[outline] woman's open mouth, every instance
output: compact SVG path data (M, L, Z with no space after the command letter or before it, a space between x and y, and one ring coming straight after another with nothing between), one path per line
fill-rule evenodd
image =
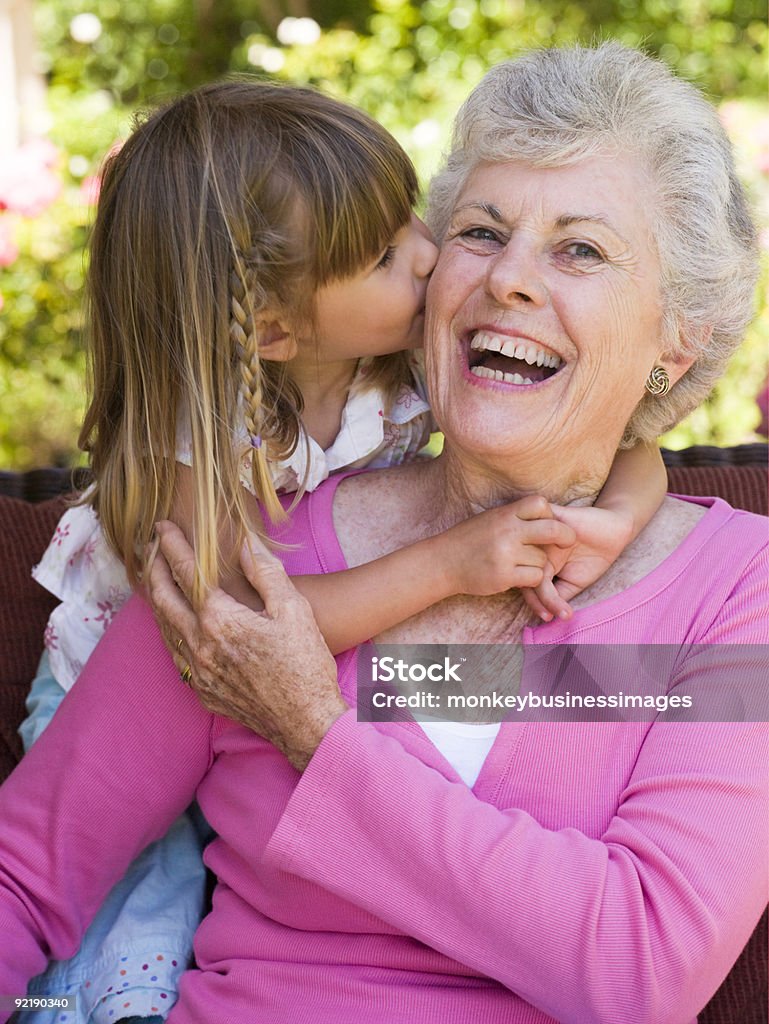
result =
M468 352L468 366L471 374L477 377L515 385L529 385L539 383L553 376L561 368L562 360L558 355L529 339L504 335L485 330L479 330L470 338Z

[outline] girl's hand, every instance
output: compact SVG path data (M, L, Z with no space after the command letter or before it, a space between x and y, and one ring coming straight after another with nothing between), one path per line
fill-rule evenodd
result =
M577 537L570 525L555 518L553 508L543 497L530 496L515 502L480 513L435 537L436 555L447 568L449 593L486 596L502 592L510 588L529 588L538 586L543 580L550 552L573 548Z
M571 550L555 548L548 552L549 558L543 573L543 580L534 590L525 592L528 605L546 622L555 615L567 619L571 613L567 602L596 581L605 573L634 537L632 514L593 506L577 507L553 506L553 513L559 521L572 527L577 539Z
M349 709L337 686L336 665L318 629L308 602L297 592L280 563L253 534L241 553L242 570L265 604L263 611L253 611L217 587L210 589L197 613L190 602L195 554L178 527L167 521L156 525L160 548L145 578L152 606L177 666L187 669L183 676L209 710L234 719L274 744L299 771L303 770L333 722Z

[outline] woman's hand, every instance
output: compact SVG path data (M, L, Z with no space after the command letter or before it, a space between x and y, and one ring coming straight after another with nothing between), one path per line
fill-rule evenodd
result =
M264 601L264 611L252 611L216 587L209 590L198 612L193 611L190 599L195 554L179 528L170 522L157 523L159 550L146 577L150 602L177 667L187 668L188 681L207 709L235 720L273 743L298 770L302 771L330 727L348 708L339 691L335 663L317 627L309 603L299 595L279 562L254 535L250 535L240 557L245 576Z

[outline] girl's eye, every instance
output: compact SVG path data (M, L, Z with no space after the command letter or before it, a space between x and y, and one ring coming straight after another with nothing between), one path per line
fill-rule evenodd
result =
M385 250L377 264L375 269L385 268L391 263L395 255L396 249L396 245L389 245Z

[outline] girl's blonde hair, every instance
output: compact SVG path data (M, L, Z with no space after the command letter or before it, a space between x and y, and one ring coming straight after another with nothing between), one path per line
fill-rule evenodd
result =
M208 85L179 99L145 119L106 164L91 243L87 293L90 330L90 402L79 442L90 454L95 483L89 497L108 540L125 565L131 585L136 585L155 521L169 514L174 493L178 419L181 412L190 422L194 487L193 538L196 554L196 598L219 574L218 525L230 520L241 538L249 519L238 472L243 454L233 441L243 417L251 437L254 490L272 518L283 516L266 460L285 458L295 449L300 433L301 394L285 375L285 364L259 359L260 310L280 310L292 325L311 326L313 293L323 284L355 274L373 261L408 220L418 189L412 162L388 132L362 112L310 90L253 81ZM408 376L405 356L380 356L369 379L393 393Z

